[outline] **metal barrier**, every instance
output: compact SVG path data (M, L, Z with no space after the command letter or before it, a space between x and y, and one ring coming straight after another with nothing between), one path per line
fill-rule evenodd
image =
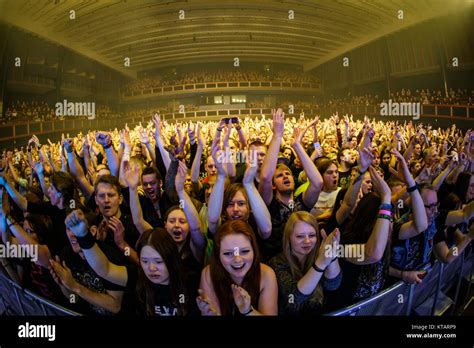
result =
M452 315L458 301L460 283L463 277L468 277L469 287L472 281L472 277L474 261L474 253L471 248L470 255L465 254L449 265L436 261L421 283L417 285L399 282L369 298L345 308L326 314L328 316L351 316L384 315L398 316L405 315L441 315L452 305ZM39 296L29 290L23 288L0 272L0 314L7 315L38 316L80 316L81 314L72 311ZM450 299L446 294L456 284L456 289L454 299ZM466 302L467 298L462 301Z
M398 316L403 315L442 315L450 307L452 307L451 314L453 314L459 299L459 291L462 278L467 276L470 287L474 262L474 252L471 251L468 255L464 253L461 257L449 264L445 264L436 260L432 267L424 268L429 271L421 284L407 284L401 281L373 296L348 307L325 314L328 316L349 316L382 315ZM453 299L449 298L446 294L455 285L455 294ZM462 301L466 302L467 298Z
M27 289L23 289L21 286L10 279L4 274L0 272L0 314L7 315L36 316L80 316L81 314L74 312L46 299L41 297Z

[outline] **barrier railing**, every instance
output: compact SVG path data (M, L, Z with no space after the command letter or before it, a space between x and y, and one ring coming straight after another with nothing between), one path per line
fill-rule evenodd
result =
M432 267L425 268L428 272L422 283L416 285L399 282L369 298L345 308L326 314L330 316L345 316L390 315L394 316L409 315L441 315L452 305L451 315L458 302L459 287L462 277L468 277L469 286L471 282L474 262L474 253L470 252L468 256L464 255L449 265L436 261ZM41 297L27 289L24 289L19 285L0 272L0 314L9 315L41 315L45 316L50 315L57 316L62 315L77 316L81 314L72 311ZM456 290L454 299L450 299L446 294L455 284ZM458 276L458 282L452 281Z
M80 314L65 308L38 295L27 289L24 289L19 285L10 279L4 274L0 272L0 313L4 315L40 316L80 316Z
M345 308L337 310L327 314L329 316L356 316L379 315L399 316L402 315L443 315L450 306L452 309L450 313L452 315L459 301L459 290L462 278L467 277L470 286L472 276L474 261L474 252L471 251L468 256L464 254L456 260L449 264L436 261L431 268L428 264L425 268L428 272L421 284L407 284L401 281L371 297ZM456 286L455 294L453 300L445 294L454 286ZM457 282L453 281L457 276Z

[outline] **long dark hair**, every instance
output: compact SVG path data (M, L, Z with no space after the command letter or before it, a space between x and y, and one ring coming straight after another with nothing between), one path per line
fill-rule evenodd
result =
M155 228L157 229L145 231L137 242L136 249L139 256L144 246L149 246L155 249L161 256L168 270L169 276L169 284L172 302L178 309L178 315L186 315L189 301L186 290L185 275L179 254L177 246L172 238L165 229L161 228ZM137 291L139 300L145 304L147 315L154 315L154 300L155 296L154 291L154 285L146 276L142 268L138 266L138 272ZM185 294L184 299L179 297L180 294Z
M379 208L381 201L380 197L375 193L372 192L362 197L357 206L350 221L341 236L341 243L348 244L363 244L367 242L371 234L376 221Z
M260 260L256 239L253 231L250 225L241 220L229 220L220 226L214 238L215 244L210 261L210 273L213 286L220 305L221 315L232 315L234 305L234 301L231 286L234 282L229 274L222 265L220 258L221 243L224 237L234 234L242 234L249 239L253 249L254 257L251 267L245 276L242 283L241 287L245 289L251 297L252 306L258 309L258 301L260 290L260 281L261 277Z
M465 204L469 203L466 198L469 188L471 178L473 174L474 173L467 172L463 172L461 173L460 173L456 181L455 187L454 188L454 192L459 198L462 202L464 204Z

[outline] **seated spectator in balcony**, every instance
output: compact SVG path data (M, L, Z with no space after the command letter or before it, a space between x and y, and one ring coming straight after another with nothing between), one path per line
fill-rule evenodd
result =
M278 286L274 271L266 265L260 262L258 248L254 232L246 222L239 220L229 220L220 227L215 237L215 246L211 258L210 265L206 266L202 272L199 294L197 301L202 315L209 316L221 315L226 316L278 315Z
M336 290L340 286L342 275L337 258L331 256L336 254L338 243L340 237L338 229L327 236L323 229L319 234L318 222L310 213L300 211L292 214L286 224L283 236L283 252L271 259L268 264L275 271L279 288L279 315L315 316L322 313L324 306L324 292Z

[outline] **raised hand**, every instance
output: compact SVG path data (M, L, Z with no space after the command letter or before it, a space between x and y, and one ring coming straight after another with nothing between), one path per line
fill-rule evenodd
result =
M71 271L66 265L65 261L61 261L57 255L54 260L50 258L50 272L53 278L58 285L61 285L68 289L72 291L76 283L76 281L73 276Z
M369 168L369 170L372 182L373 189L380 194L380 196L382 199L382 203L389 203L391 200L391 192L390 188L384 180L371 165Z
M273 119L273 126L272 130L275 136L279 137L279 138L283 137L284 129L284 122L285 114L281 108L276 109L278 110L272 109Z
M147 129L142 127L140 122L140 126L138 130L139 138L140 143L145 144L145 145L149 143L149 138L148 134Z
M198 289L199 296L196 299L197 304L203 316L216 316L217 312L215 304L211 303L211 301L207 295L206 295L202 289Z
M320 232L322 240L321 241L316 262L317 266L325 269L337 255L340 238L340 232L338 228L337 228L332 232L328 236L323 228Z
M235 284L232 284L231 287L234 299L234 301L238 309L241 314L248 313L251 309L251 298L247 291L241 287Z
M86 218L84 214L81 209L76 209L67 216L65 220L65 224L68 229L77 237L82 237L86 235L88 231L88 224Z
M227 172L225 166L223 165L224 159L224 153L221 148L220 145L216 144L211 147L211 153L212 157L214 160L218 174L219 175L227 176Z
M108 227L113 231L115 244L120 247L125 245L125 229L122 223L117 217L113 216L108 221Z
M249 157L251 156L247 156L246 167L246 168L243 179L242 180L242 184L248 184L252 183L255 177L255 175L258 169L258 166L257 159L255 158L251 160Z
M186 177L187 169L186 164L182 161L178 161L178 169L177 174L175 178L175 182L176 192L180 192L184 191L184 185Z
M129 162L125 165L123 173L123 178L126 184L130 189L134 189L138 187L140 182L139 171L139 167L140 166L136 165L132 167Z
M204 139L204 135L202 131L202 124L199 122L197 125L197 131L196 129L198 143L198 147L202 149L204 149L204 147L206 143Z
M104 146L108 145L110 143L111 139L110 134L102 132L97 132L96 137L96 142L101 145ZM121 141L122 143L122 140Z

